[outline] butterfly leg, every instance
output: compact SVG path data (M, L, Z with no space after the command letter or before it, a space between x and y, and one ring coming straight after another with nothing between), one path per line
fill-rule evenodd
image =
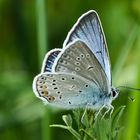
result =
M81 118L81 123L84 124L84 118L88 109L89 109L90 104L88 102L85 108L84 112Z
M103 119L110 110L110 119L113 112L114 108L112 105L108 105L110 106L104 106L108 109L107 110L103 115L101 119Z
M101 119L103 119L106 115L111 109L111 107L107 107L106 105L107 111L106 110Z
M88 108L86 107L83 114L81 118L81 123L84 124L84 118L86 114Z
M95 115L95 119L96 119L105 106L104 104Z
M111 110L110 115L110 119L114 110L114 108L111 104L110 106Z

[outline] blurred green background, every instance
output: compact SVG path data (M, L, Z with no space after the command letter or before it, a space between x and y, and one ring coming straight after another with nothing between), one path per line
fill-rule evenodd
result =
M40 71L41 64L47 51L53 48L61 48L64 40L68 32L72 26L81 15L88 10L93 9L97 11L101 19L107 42L112 66L113 80L113 86L125 85L140 88L140 0L120 0L116 1L106 0L88 0L84 1L80 0L71 0L69 1L63 0L0 0L0 140L56 140L65 140L63 139L71 140L75 138L67 131L56 128L49 128L49 124L58 123L63 123L61 120L61 116L67 112L48 107L43 105L42 101L36 98L32 90L32 81L35 75L37 75ZM120 140L125 140L123 139L131 140L135 139L140 132L140 123L139 119L140 115L140 93L136 91L121 90L120 96L113 102L115 108L121 105L126 105L125 113L124 113L120 124L123 128L120 135ZM134 97L136 101L132 103L127 97L130 96Z

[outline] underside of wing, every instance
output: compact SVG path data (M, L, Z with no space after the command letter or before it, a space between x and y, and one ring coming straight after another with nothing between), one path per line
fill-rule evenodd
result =
M94 82L89 81L86 79L77 75L66 73L51 73L48 72L40 74L34 78L33 87L35 94L36 92L36 96L40 98L46 102L63 108L78 108L86 107L86 105L90 104L92 107L97 101L98 96L100 92L100 91Z
M57 73L61 72L68 73L72 73L78 75L87 79L94 82L98 87L104 94L108 94L110 89L109 87L110 87L108 79L101 65L95 56L85 43L80 40L78 40L74 42L68 45L68 46L64 48L55 61L53 67L53 72L57 72Z
M109 56L108 52L105 38L102 27L98 14L94 11L92 10L88 12L81 16L73 27L68 34L68 35L65 41L64 42L63 47L66 47L69 43L74 41L76 39L82 39L80 40L84 41L94 54L102 66L108 78L110 85L111 83L111 78L110 63Z
M61 51L61 49L54 49L50 51L46 54L46 55L43 61L41 72L43 73L46 72L51 72L52 71L52 67L54 63L54 62L58 55Z

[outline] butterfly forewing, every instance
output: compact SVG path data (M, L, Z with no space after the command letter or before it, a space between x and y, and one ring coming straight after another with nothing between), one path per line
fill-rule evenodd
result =
M109 81L110 86L111 84L111 78L110 63L108 51L107 49L105 37L102 28L102 24L101 26L100 20L97 13L95 11L91 10L80 17L76 23L68 34L68 35L63 45L63 47L66 47L69 43L74 41L76 39L82 39L80 40L84 41L94 54L98 60L99 62L102 66L106 74Z
M54 62L58 55L61 51L61 49L54 49L50 51L46 54L46 55L44 59L41 71L42 73L47 72L51 72L52 71L52 67L54 63Z
M56 72L73 73L80 76L85 78L95 83L97 83L96 84L100 90L101 93L104 94L108 94L110 89L109 88L109 82L104 71L104 70L95 56L85 43L80 40L78 40L70 44L66 47L63 50L59 55L54 64L54 68L53 66L54 72ZM98 94L100 94L99 92Z
M48 73L43 73L39 75L34 79L34 83L35 87L34 86L34 91L38 97L44 100L45 100L53 105L55 105L66 108L70 108L85 107L86 105L93 106L93 104L95 104L97 96L96 96L100 91L98 87L95 83L88 80L80 76L74 74L66 73L50 73L46 72Z

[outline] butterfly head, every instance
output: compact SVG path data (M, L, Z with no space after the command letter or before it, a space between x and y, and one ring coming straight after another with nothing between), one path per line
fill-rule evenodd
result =
M111 94L110 95L112 98L112 100L116 99L118 97L119 91L119 90L113 87L111 89Z

